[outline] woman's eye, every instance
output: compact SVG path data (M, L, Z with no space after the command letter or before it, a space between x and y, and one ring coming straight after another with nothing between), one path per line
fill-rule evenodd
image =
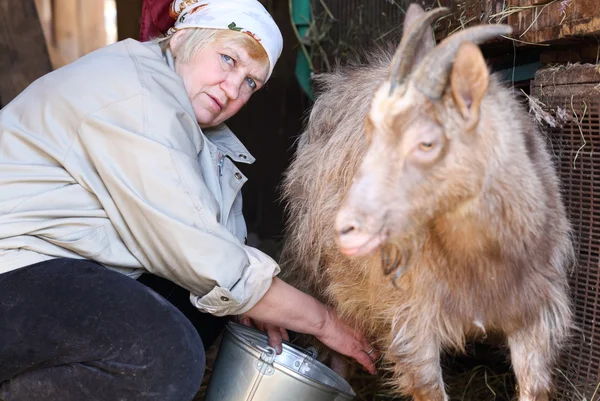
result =
M252 90L256 89L257 85L255 81L251 78L246 78L246 81L251 88Z
M234 65L235 60L231 57L225 54L221 54L221 56L224 62L231 65Z

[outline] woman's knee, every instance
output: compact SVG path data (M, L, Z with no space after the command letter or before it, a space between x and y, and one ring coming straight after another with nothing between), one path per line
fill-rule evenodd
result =
M190 322L180 311L159 295L148 289L161 305L163 303L169 316L166 320L157 320L153 326L154 331L147 333L149 339L153 339L153 343L160 356L163 374L170 376L173 383L182 381L197 391L200 386L206 363L203 343L197 331ZM161 321L166 325L161 325Z
M140 283L134 281L135 294L130 298L132 311L136 311L136 318L131 320L136 337L131 350L140 354L129 356L134 363L140 363L149 368L140 373L145 379L153 381L152 386L158 391L163 392L162 399L167 400L184 400L189 395L194 395L199 389L205 369L205 353L202 341L197 331L183 313L163 297L151 289Z
M200 388L205 368L205 351L201 340L197 332L188 320L177 315L181 312L174 308L174 320L179 322L172 326L170 331L159 330L155 333L148 333L150 337L156 338L154 344L156 352L151 358L145 358L150 367L146 372L146 377L158 391L163 393L161 400L184 400L193 398Z
M15 325L14 330L0 332L0 377L12 380L26 366L35 365L48 368L68 364L83 363L82 374L92 375L94 379L85 378L84 382L91 383L97 380L100 387L106 387L106 380L114 384L117 378L124 380L122 389L114 388L117 393L131 387L161 395L157 398L137 398L152 400L180 400L191 399L200 386L205 366L204 348L198 333L189 321L178 309L157 293L135 280L88 261L54 260L3 275L0 284L4 294L14 307L0 310L0 318ZM36 330L27 330L19 324L30 320L38 322ZM23 352L23 345L40 351L33 356ZM11 362L9 367L1 366L3 360ZM16 337L11 332L28 334Z
M167 400L183 400L195 394L200 387L205 367L205 353L202 341L197 331L183 313L155 291L135 281L135 287L144 294L137 297L134 309L141 310L138 330L139 338L144 338L146 347L140 346L140 352L145 353L145 357L141 355L144 364L148 364L149 368L146 377L150 380L154 381L153 385L158 391L163 392L162 399ZM163 381L161 385L156 381Z

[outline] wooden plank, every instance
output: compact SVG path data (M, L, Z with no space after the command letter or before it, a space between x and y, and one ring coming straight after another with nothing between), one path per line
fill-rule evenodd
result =
M57 57L55 63L55 68L68 64L76 59L80 56L79 19L79 0L53 0L53 35L54 39L53 43L57 53Z
M592 100L596 98L598 90L597 89L597 84L582 84L560 85L554 85L550 84L546 86L536 84L532 80L531 91L531 95L537 98L541 98L550 96L567 99L581 97L587 98ZM574 103L574 110L582 107L581 103ZM569 116L572 116L572 110L569 105L566 111L568 112ZM579 115L583 115L581 112Z
M52 5L51 0L35 0L35 3L40 21L45 37L48 32L47 39L50 40L51 38L52 16Z
M80 44L79 51L81 56L104 46L107 44L104 13L105 7L104 0L79 0L80 4L79 9L79 20Z
M577 64L573 65L564 65L538 70L535 76L535 85L540 86L549 86L579 84L596 84L600 83L600 65L584 64Z
M34 0L0 0L0 107L4 106L36 79L52 70L52 68L46 47L42 28L38 16Z
M496 20L494 16L502 12L503 8L506 4L506 0L439 0L433 4L450 8L452 14L439 20L436 24L435 29L436 40L440 40L457 31L465 28L482 24L492 23Z
M35 0L36 5L39 17L42 27L47 48L52 66L55 68L58 66L58 53L54 45L53 17L52 6L53 0Z
M532 0L511 0L510 7L513 11L521 7L522 11L509 15L508 22L514 28L515 38L522 41L532 43L543 43L578 36L592 36L600 33L600 2L596 0L554 0L550 1L544 0L543 4L534 4Z
M600 47L596 44L584 44L576 43L567 45L547 47L540 53L540 63L547 65L553 64L578 63L586 63L597 64L600 60Z
M507 23L513 27L513 38L521 42L514 41L519 46L529 43L540 44L580 36L592 36L600 34L600 0L460 0L439 0L440 5L451 8L452 15L437 22L436 37L439 40L458 30L475 25L500 22ZM492 40L487 43L495 42Z

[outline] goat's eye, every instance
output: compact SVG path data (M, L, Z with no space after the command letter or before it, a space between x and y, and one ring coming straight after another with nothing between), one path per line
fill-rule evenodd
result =
M419 143L419 149L422 151L428 151L432 150L434 146L433 142L423 142Z

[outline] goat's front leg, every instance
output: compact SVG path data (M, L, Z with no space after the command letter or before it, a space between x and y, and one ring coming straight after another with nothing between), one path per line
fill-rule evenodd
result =
M440 343L426 333L422 332L409 339L397 338L392 342L387 358L391 365L394 373L392 383L401 394L412 396L415 401L449 401L445 392L440 361Z
M549 401L552 388L552 372L557 355L561 347L566 331L567 322L562 320L559 316L552 316L552 312L546 314L550 318L524 328L508 336L508 341L511 353L512 364L519 388L519 401Z

